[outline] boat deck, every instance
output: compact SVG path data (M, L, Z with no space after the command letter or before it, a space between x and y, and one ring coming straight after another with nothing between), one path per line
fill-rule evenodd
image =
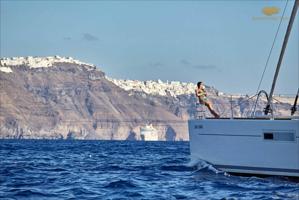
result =
M234 120L299 120L299 116L295 116L297 117L277 117L273 118L269 117L256 117L252 118L240 117L236 117L232 118L226 117L216 118L210 117L202 118L204 119L219 120L224 119L229 120L227 119ZM195 118L194 120L196 120Z

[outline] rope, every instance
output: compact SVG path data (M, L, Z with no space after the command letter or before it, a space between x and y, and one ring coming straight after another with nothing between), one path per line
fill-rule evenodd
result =
M232 110L237 107L238 107L244 103L250 100L251 99L252 99L258 95L256 94L250 97L246 97L248 98L241 100L243 101L238 102L240 103L236 105L231 108L231 110ZM222 115L225 114L229 111L228 110L224 110L220 115L220 116L224 116Z
M283 102L273 97L273 101L274 100L279 103L284 104L282 103L286 103L287 102Z
M238 102L240 103L232 107L232 110L237 107L239 107L244 103L247 101L251 100L252 99L258 95L256 94L252 96L242 100L243 101ZM221 116L223 116L223 114L227 114L228 111L232 111L227 109L223 111L220 115ZM282 104L286 102L283 102L273 97L273 100L277 101L278 103L282 103ZM218 105L217 103L216 105Z
M261 84L263 80L265 72L267 68L272 52L273 48L274 48L275 42L277 38L280 27L282 23L282 22L285 12L288 2L288 0L287 0L284 8L282 16L280 20L280 22L277 29L272 45L267 59L262 75L257 89L256 93L258 93L260 89Z

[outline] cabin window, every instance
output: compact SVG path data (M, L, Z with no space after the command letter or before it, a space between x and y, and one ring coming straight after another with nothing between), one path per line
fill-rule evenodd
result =
M265 132L264 135L264 140L268 140L283 141L295 141L295 133L291 132Z
M291 132L276 132L278 133L274 133L274 138L275 140L284 141L295 141L295 134Z
M195 125L194 128L197 129L202 129L203 127L203 125Z
M273 133L264 133L264 139L267 140L273 140Z

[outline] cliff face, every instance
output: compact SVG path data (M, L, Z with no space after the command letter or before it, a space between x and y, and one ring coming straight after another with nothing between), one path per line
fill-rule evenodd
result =
M160 140L186 140L188 137L186 132L187 126L179 117L167 110L163 104L158 104L148 99L141 96L130 96L129 92L122 89L106 79L103 72L84 64L61 62L56 62L50 67L28 67L28 64L9 65L9 63L2 67L9 67L12 72L6 72L0 71L1 92L0 129L0 138L44 138L85 139L117 139L121 140L130 139L140 139L140 127L147 123L151 123L157 128Z
M196 116L196 99L193 93L195 88L194 84L177 82L165 83L158 81L148 81L144 82L107 79L104 73L92 65L69 58L54 57L38 58L28 58L0 59L0 138L69 139L141 140L140 127L150 123L157 129L159 140L188 140L187 120ZM254 101L239 95L233 97L233 107L231 111L231 96L220 93L216 90L208 87L209 96L215 107L222 117L230 117L232 112L237 117L248 115ZM279 99L285 103L275 103L279 115L289 114L290 105L289 99ZM257 107L259 113L265 105L265 101L261 101ZM210 116L209 112L205 113Z
M192 118L196 116L196 110L195 106L197 101L194 94L196 85L192 83L185 83L174 81L169 82L155 81L120 80L108 78L111 81L128 92L132 95L142 95L157 102L166 102L166 108L179 117L186 119ZM231 95L220 92L213 87L205 86L208 93L209 100L213 103L215 110L219 113L221 117L250 117L254 107L257 95L253 96L239 94ZM274 96L273 100L274 114L276 116L290 116L290 109L294 101L294 98L285 96ZM265 107L267 102L265 96L261 96L258 102L257 102L255 115L263 115L263 110ZM212 117L208 110L204 109L207 117ZM298 112L296 114L298 117Z

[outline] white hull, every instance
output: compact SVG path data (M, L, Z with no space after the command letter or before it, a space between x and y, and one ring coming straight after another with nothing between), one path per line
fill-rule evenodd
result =
M157 141L159 140L158 135L156 131L142 131L141 134L142 140L147 141Z
M156 129L150 124L151 125L145 125L145 126L140 128L140 131L141 139L145 141L157 141L159 140L158 135L158 133Z
M273 175L290 176L299 177L299 120L280 120L258 119L203 119L199 120L188 120L189 129L191 160L202 159L212 164L217 168L227 172L256 174Z

